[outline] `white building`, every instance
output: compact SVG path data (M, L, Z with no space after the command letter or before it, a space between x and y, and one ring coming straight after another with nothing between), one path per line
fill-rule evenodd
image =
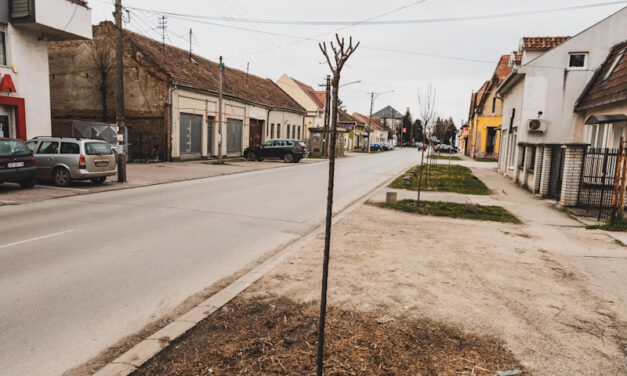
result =
M577 100L597 69L605 60L610 49L616 44L627 39L627 7L619 11L546 52L536 56L523 56L521 64L500 86L497 93L504 98L501 154L499 160L499 171L513 178L522 185L541 196L559 199L561 204L568 206L576 204L582 154L586 144L585 119L574 110Z
M91 11L83 0L3 0L0 4L0 136L25 139L37 136L51 134L50 94L48 76L48 41L53 41L91 38Z

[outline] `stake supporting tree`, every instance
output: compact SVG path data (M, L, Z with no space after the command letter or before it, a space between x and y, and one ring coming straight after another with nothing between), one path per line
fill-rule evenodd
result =
M346 62L359 45L359 41L354 47L351 36L346 46L345 39L336 34L336 46L333 41L329 43L332 50L332 57L328 50L326 42L318 44L325 57L332 74L332 104L331 108L332 112L331 133L329 149L329 167L328 182L327 205L325 229L325 238L322 281L320 308L320 318L318 331L317 372L317 376L323 376L324 354L324 348L326 313L328 272L329 264L331 231L333 208L333 200L335 157L337 144L338 94L341 71Z

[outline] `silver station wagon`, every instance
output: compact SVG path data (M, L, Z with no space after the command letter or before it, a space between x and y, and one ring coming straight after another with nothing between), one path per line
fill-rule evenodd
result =
M37 137L26 142L27 147L32 150L36 161L37 171L37 179L50 181L59 186L70 186L74 180L90 180L96 183L103 183L107 177L117 173L116 158L112 150L106 142L100 140L76 138L56 137Z

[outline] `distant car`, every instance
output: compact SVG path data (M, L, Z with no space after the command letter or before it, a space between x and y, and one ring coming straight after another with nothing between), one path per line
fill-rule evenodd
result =
M425 150L427 149L427 145L421 142L417 142L416 141L415 146L418 150Z
M250 161L262 161L266 158L277 158L282 159L287 163L297 163L308 155L308 149L303 141L291 139L271 139L260 145L252 147L246 148L243 155Z
M0 183L7 182L19 183L24 188L32 188L35 184L37 168L35 159L32 153L22 140L10 138L0 138Z
M107 177L117 173L116 157L109 144L101 140L63 137L37 137L28 141L25 145L33 152L37 166L37 179L50 181L59 186L70 186L74 180L90 180L95 183L103 183Z
M449 145L445 144L439 144L435 146L435 151L439 153L443 153L454 154L458 152L459 151L455 148Z
M382 147L382 150L387 151L394 150L394 148L391 144L387 143L381 143Z
M370 146L370 151L382 151L383 149L383 147L381 143L371 143ZM367 145L363 145L365 146L361 149L363 150L367 150Z

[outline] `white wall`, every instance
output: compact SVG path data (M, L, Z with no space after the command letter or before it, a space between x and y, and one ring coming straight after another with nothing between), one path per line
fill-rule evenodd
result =
M522 142L539 143L557 143L584 142L585 135L583 125L584 120L573 111L575 103L597 68L604 62L612 46L624 40L627 36L627 7L623 9L563 43L557 47L546 52L521 67L520 71L525 73L524 92L522 115L522 126L519 130L518 140ZM569 52L588 52L586 69L568 69ZM547 121L547 129L545 133L528 133L527 128L527 120L538 118L538 111L542 111L541 119ZM509 115L504 111L504 117Z
M28 31L16 28L9 24L7 28L7 66L0 66L0 75L11 74L17 93L0 93L4 96L20 97L25 99L26 126L27 138L38 136L51 135L51 122L50 99L47 42L37 40L37 35ZM17 69L17 74L10 68L13 63ZM14 118L11 123L15 124Z
M91 10L90 8L65 0L35 0L35 15L37 23L56 30L53 34L58 34L55 39L82 39L92 39Z

